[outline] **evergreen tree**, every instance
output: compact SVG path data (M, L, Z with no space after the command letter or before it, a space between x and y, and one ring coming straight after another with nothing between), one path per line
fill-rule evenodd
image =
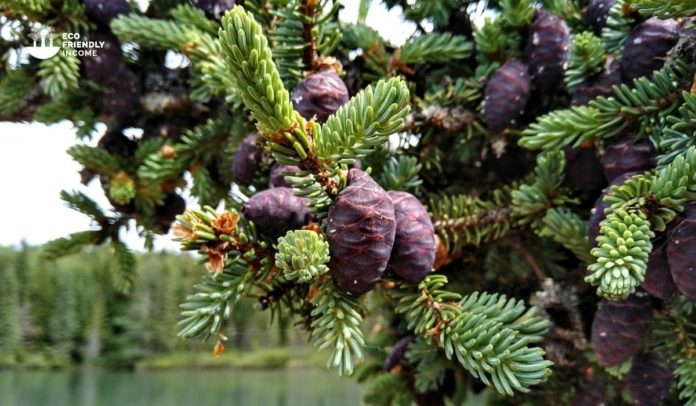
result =
M113 209L108 212L80 192L62 192L62 200L94 221L95 228L52 241L43 249L46 258L56 258L90 245L109 245L116 265L109 277L119 288L108 293L106 351L126 359L127 342L149 343L138 308L129 307L129 293L137 277L135 255L119 238L119 231L134 221L148 248L154 235L172 229L183 250L197 251L205 264L202 279L181 306L180 338L224 340L230 319L245 298L255 298L282 328L292 314L309 333L311 344L328 352L328 366L370 381L366 402L386 404L459 404L483 382L496 402L541 404L588 399L601 403L617 402L625 381L634 403L649 403L640 380L667 387L672 373L677 389L655 388L651 396L696 404L693 316L690 303L696 296L694 236L696 232L696 117L693 1L616 0L480 1L456 0L386 0L386 7L400 7L417 30L401 47L390 43L366 23L371 1L361 0L357 24L338 21L339 0L152 1L143 13L124 0L54 1L10 1L1 23L17 35L1 38L2 59L28 44L33 23L49 24L56 32L74 32L107 43L100 56L64 53L45 60L30 58L6 65L0 80L0 119L73 122L80 139L94 137L97 122L107 125L97 144L78 143L67 152L83 166L83 183L98 179ZM186 209L181 193L186 187L201 205ZM187 62L173 69L164 62L174 52ZM153 299L151 286L139 287L143 300ZM142 130L141 137L128 136L128 127ZM54 303L69 300L56 289ZM124 53L122 44L136 44Z
M53 297L48 325L48 336L51 347L58 357L71 358L75 355L76 347L76 339L79 333L79 322L77 296L77 287L75 283L76 275L69 269L59 266L54 269L53 278Z
M17 273L14 267L10 256L3 252L0 258L0 326L3 326L0 330L0 362L12 362L19 347L21 342L20 305L19 289Z

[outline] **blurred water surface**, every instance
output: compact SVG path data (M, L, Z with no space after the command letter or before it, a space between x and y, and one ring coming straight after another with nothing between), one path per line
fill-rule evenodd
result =
M335 372L313 369L246 370L235 369L225 370L184 370L129 372L97 370L55 371L0 371L0 405L7 406L61 405L80 406L124 406L175 406L182 405L203 406L226 405L293 406L328 406L359 405L361 396L360 386L350 379L338 377Z

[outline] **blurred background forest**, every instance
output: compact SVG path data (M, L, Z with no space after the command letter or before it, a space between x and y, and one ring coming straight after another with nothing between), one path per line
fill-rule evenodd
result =
M229 339L225 344L226 350L219 359L213 356L211 344L178 339L177 335L180 306L191 286L200 280L200 267L193 256L163 252L138 254L138 279L132 292L125 294L119 288L119 282L109 268L114 266L107 249L94 249L53 262L41 260L39 248L23 244L18 248L0 247L0 327L0 367L56 368L82 365L127 368L154 368L203 366L277 367L289 364L323 365L322 354L306 360L304 337L295 326L272 330L268 329L270 313L254 311L255 300L246 298L236 309L226 334Z

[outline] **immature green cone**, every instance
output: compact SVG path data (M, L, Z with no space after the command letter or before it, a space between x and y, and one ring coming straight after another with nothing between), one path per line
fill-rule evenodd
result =
M591 273L584 280L589 283L598 287L597 293L611 300L617 300L625 298L635 291L636 287L643 281L647 265L647 260L652 248L651 238L654 238L654 234L644 213L640 211L627 211L623 209L619 209L607 216L600 226L601 233L597 240L597 247L590 252L596 258L596 262L590 265L588 269Z
M308 282L313 278L326 272L329 270L326 264L329 262L329 246L322 236L313 231L307 230L297 230L295 231L290 231L278 239L277 250L275 261L276 267L282 270L286 279L291 280L296 279L300 282Z

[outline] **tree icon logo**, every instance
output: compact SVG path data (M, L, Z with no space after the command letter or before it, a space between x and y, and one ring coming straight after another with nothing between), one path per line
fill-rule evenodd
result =
M60 46L54 46L54 40L58 37L49 26L41 29L34 30L29 36L33 41L33 46L25 48L29 54L38 59L47 59L56 55L60 51Z

